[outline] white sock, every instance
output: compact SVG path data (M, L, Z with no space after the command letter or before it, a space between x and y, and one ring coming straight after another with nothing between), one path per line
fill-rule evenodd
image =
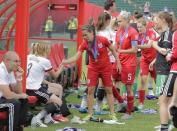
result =
M40 119L44 118L47 114L47 111L43 110L37 114L36 117L36 118Z
M87 106L87 95L85 93L84 96L83 95L80 107L82 108L86 108Z
M98 113L99 112L101 111L101 107L102 101L101 101L97 99L96 98L96 102L95 109Z

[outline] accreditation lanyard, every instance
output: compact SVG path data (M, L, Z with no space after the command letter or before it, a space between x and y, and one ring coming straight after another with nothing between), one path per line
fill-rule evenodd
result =
M97 45L96 38L95 38L91 46L91 51L93 55L95 61L97 61L98 55Z
M128 35L128 29L127 27L123 33L121 31L120 38L120 45L122 46L125 39Z
M141 41L141 45L144 45L145 44L146 36L147 36L146 33L144 33L143 38Z

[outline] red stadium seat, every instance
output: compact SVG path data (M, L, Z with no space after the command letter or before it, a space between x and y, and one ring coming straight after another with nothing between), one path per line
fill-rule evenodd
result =
M6 111L2 111L1 113L0 111L0 120L6 120L8 117L8 113Z

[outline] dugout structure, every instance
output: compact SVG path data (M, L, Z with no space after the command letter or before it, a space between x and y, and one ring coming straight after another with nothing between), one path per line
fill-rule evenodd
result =
M78 44L77 43L77 48L82 41L81 26L84 22L84 10L85 0L68 0L67 1L67 3L62 4L58 3L66 0L4 0L0 0L0 19L1 17L0 23L1 27L0 28L0 43L1 45L3 40L4 42L4 48L1 48L1 51L8 50L9 50L11 41L15 42L13 49L20 55L21 60L21 64L25 72L24 74L24 78L26 78L26 66L27 62L28 46L29 35L30 15L31 15L41 7L42 6L47 5L49 6L45 8L58 9L67 11L68 10L77 9L78 11L78 25L77 38L76 40ZM78 65L78 70L79 78L81 75L82 57L77 63ZM26 79L24 79L23 82L23 91L25 92ZM72 4L71 3L75 2L79 3L76 5ZM6 18L2 19L4 18L2 17L5 13L6 17ZM55 5L55 1L58 1L57 3L59 4ZM54 3L51 7L50 6L51 3ZM15 29L15 35L13 35L14 31ZM15 13L17 15L14 17Z

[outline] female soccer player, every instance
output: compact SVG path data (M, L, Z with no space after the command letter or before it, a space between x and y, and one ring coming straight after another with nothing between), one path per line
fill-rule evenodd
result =
M121 64L122 68L121 75L121 79L122 83L126 85L127 91L127 113L121 118L124 119L128 119L132 118L131 112L134 104L134 98L132 88L134 82L136 70L137 62L137 57L136 57L138 41L138 33L134 28L130 26L129 21L130 23L130 13L126 11L121 11L118 19L119 25L119 29L117 32L116 36L117 48L119 53L119 57Z
M66 64L72 63L78 60L82 54L84 50L87 50L89 55L88 75L88 97L87 95L88 103L88 113L89 113L84 119L84 120L88 120L92 117L93 113L93 109L94 95L95 88L98 82L98 79L101 78L107 94L107 98L110 109L110 114L111 112L110 118L114 120L117 120L116 116L114 112L113 100L112 87L111 73L110 68L111 70L111 64L109 60L108 52L108 48L110 50L116 59L117 61L117 56L116 52L114 48L111 44L105 37L97 36L95 31L95 27L92 25L86 25L82 27L84 41L80 46L77 53L74 56L67 60L65 60L61 63Z
M149 72L151 76L154 80L155 82L156 78L156 72L154 67L150 70L149 71L149 66L152 61L156 58L156 50L152 47L151 46L152 42L157 40L156 32L151 28L152 29L147 29L146 22L144 19L138 20L137 27L139 31L139 41L138 48L142 49L141 50L140 66L141 76L141 88L139 90L139 105L138 107L140 110L144 108L145 93L146 82L147 80Z

